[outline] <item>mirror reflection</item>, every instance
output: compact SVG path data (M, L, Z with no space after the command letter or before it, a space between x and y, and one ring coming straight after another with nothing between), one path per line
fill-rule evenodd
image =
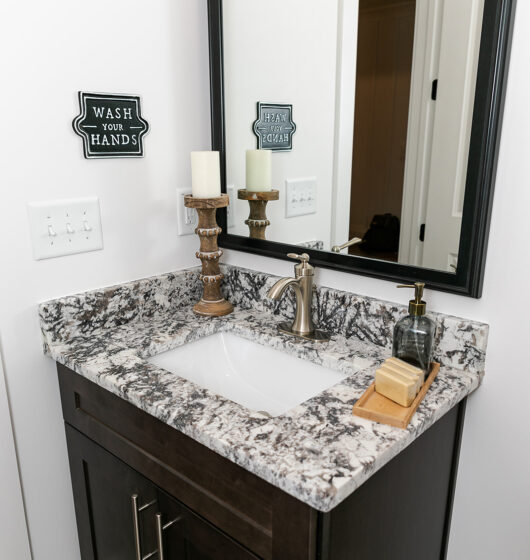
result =
M228 233L363 257L454 272L457 266L483 6L483 0L224 0L223 19L227 190L231 200L228 216Z

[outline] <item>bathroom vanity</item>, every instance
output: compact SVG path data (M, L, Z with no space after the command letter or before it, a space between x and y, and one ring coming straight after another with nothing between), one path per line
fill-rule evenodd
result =
M406 431L352 416L352 406L372 381L375 367L389 355L393 325L407 310L401 306L318 286L313 295L314 322L332 335L326 343L298 339L278 332L277 323L293 317L293 300L287 297L278 304L264 297L278 277L225 265L224 296L237 307L232 315L208 319L196 316L190 308L202 291L196 270L186 270L42 303L39 310L46 353L57 362L82 558L247 559L443 558L446 550L466 397L480 385L484 370L488 325L439 314L428 314L438 323L435 356L443 367ZM263 363L272 364L269 380Z

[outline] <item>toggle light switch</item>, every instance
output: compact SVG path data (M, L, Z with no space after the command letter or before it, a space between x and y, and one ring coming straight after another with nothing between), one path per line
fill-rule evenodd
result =
M316 213L317 209L316 197L317 183L316 177L312 177L301 179L288 179L285 181L286 187L286 208L285 217L287 218Z
M60 256L103 249L103 245L99 201L96 197L80 199L36 202L28 204L28 212L30 223L34 260L40 260Z

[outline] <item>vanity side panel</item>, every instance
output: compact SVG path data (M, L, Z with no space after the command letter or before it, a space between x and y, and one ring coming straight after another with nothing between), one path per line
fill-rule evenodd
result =
M348 498L328 514L324 514L320 524L320 559L325 560L341 560L348 558L379 560L408 560L415 557L424 560L439 560L445 558L460 442L465 406L465 400L450 411L409 446L367 481Z
M274 504L273 531L273 546L272 559L301 560L315 560L317 547L317 530L318 512L309 506L283 492L278 492L275 497Z

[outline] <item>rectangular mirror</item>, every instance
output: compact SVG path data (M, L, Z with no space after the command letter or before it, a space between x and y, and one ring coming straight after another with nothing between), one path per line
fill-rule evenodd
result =
M480 297L482 283L513 8L512 0L209 0L212 107L212 145L221 152L223 191L230 195L230 208L218 217L223 229L221 246L282 258L290 251L310 253L312 264L399 281L424 279L430 287Z

